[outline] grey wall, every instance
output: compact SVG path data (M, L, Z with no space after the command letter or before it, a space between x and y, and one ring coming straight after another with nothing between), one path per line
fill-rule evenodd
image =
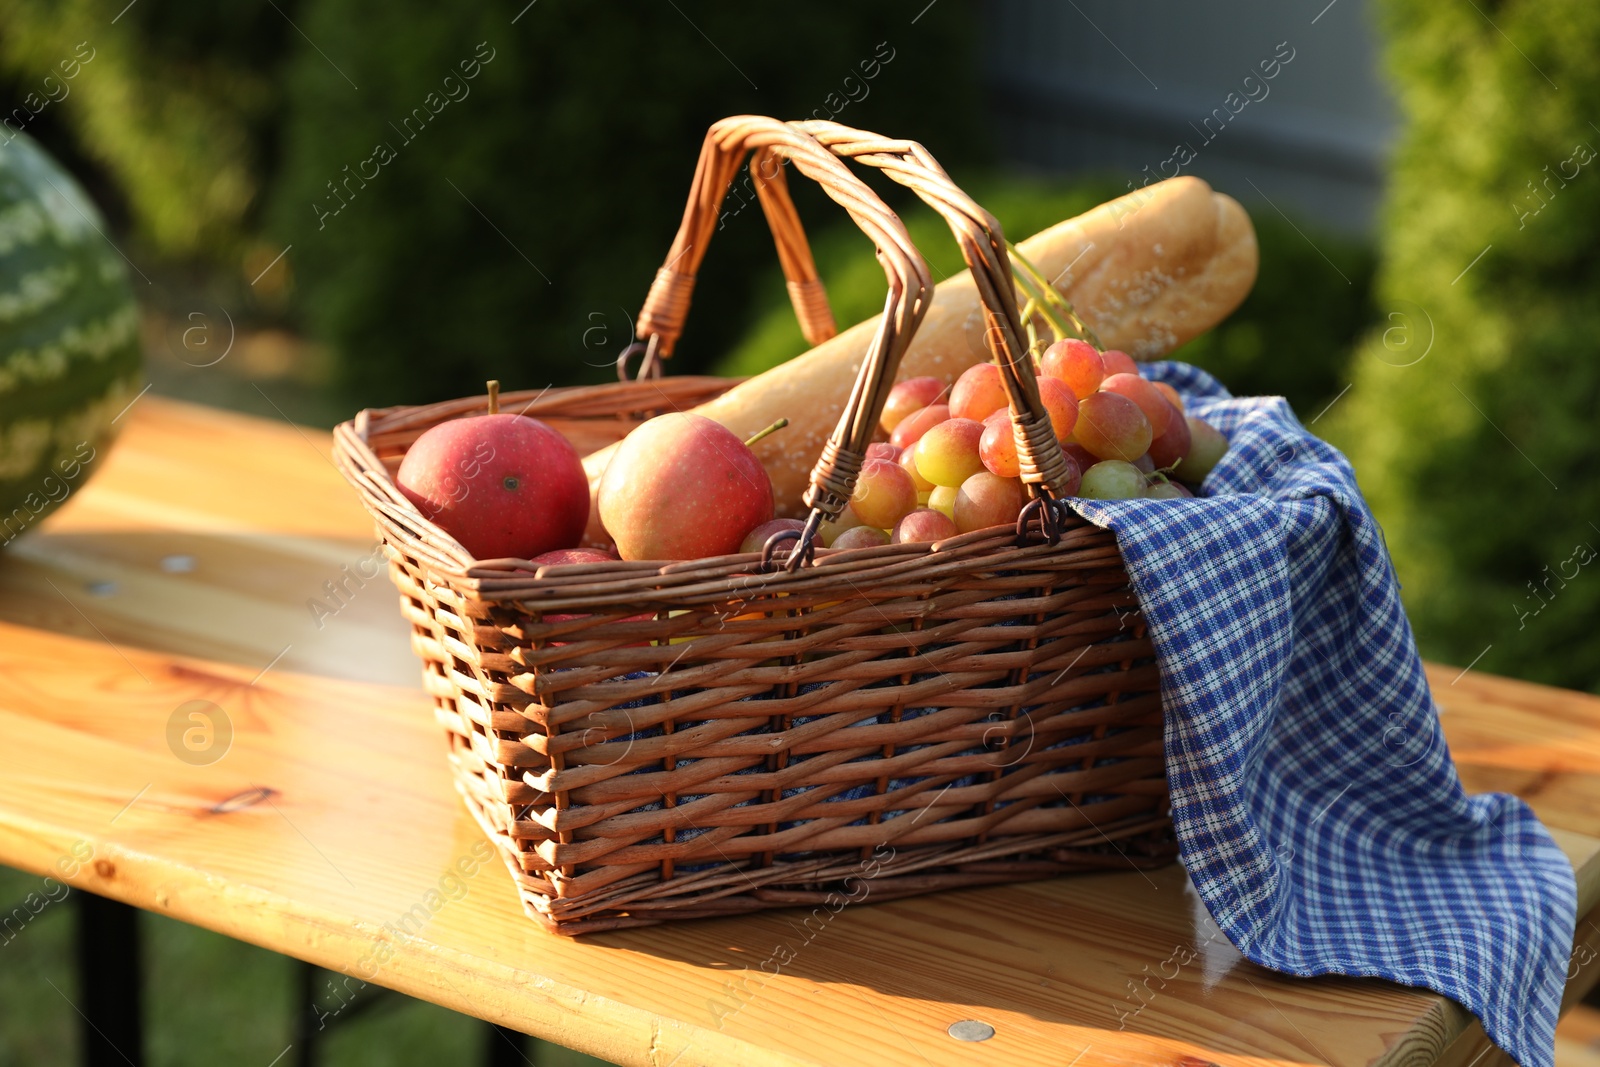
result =
M1182 169L1255 206L1268 199L1290 215L1357 232L1371 228L1396 115L1378 73L1377 43L1368 3L1357 0L1203 0L986 0L985 79L1004 157L1026 168L1055 172L1102 172L1135 184L1178 168L1174 147L1183 142L1197 154ZM1264 80L1259 63L1293 54L1271 80Z

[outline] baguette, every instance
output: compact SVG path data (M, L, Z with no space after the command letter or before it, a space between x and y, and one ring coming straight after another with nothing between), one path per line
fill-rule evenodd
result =
M1146 187L1020 241L1020 250L1075 308L1107 348L1120 348L1139 360L1155 359L1216 325L1241 303L1256 278L1257 251L1253 227L1239 203L1188 175ZM753 446L772 479L779 515L803 515L801 499L811 469L839 417L876 326L876 316L694 409L743 438L785 416L790 426ZM984 319L973 278L965 271L937 284L928 311L900 366L899 377L932 376L950 383L969 366L991 358L984 341ZM615 446L589 454L583 462L594 490Z

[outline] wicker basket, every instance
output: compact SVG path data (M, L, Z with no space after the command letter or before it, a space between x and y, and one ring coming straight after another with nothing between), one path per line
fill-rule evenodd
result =
M1159 677L1113 537L1074 516L1051 497L1065 465L1037 395L999 225L955 186L921 146L824 123L786 123L746 116L717 122L707 137L683 225L639 319L647 350L639 381L504 397L595 446L654 411L695 405L731 382L656 377L686 314L693 276L729 184L748 153L798 313L813 343L832 334L832 321L783 180L783 161L818 181L876 243L891 286L885 315L839 426L812 475L810 524L798 544L768 543L767 552L670 563L618 562L541 569L522 559L476 560L397 492L392 476L411 441L437 422L485 410L482 397L427 407L363 411L336 431L336 459L376 519L464 800L510 865L529 915L568 934L791 905L891 897L1089 869L1161 865L1174 855L1164 772ZM922 196L950 221L985 300L992 349L1010 394L1024 477L1035 498L1016 527L977 531L940 542L847 551L813 550L816 525L844 505L899 360L927 305L929 275L898 219L843 161L878 167Z

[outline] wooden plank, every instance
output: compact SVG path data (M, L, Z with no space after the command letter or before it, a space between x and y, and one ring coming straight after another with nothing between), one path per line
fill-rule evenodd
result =
M1562 1002L1565 1015L1557 1032L1556 1067L1600 1067L1600 1048L1587 1043L1594 1041L1596 1020L1600 1020L1600 1013L1580 1005L1600 978L1600 908L1580 918ZM1469 1017L1462 1032L1433 1063L1433 1067L1513 1067L1514 1061L1490 1041L1479 1022Z
M1450 747L1463 780L1470 790L1512 792L1529 802L1547 825L1600 836L1600 698L1586 694L1433 665L1428 674Z
M1556 1053L1556 1067L1600 1067L1600 1009L1586 1004L1579 1004L1574 1006L1563 1018L1557 1032Z
M452 790L441 736L420 688L391 590L379 580L355 589L320 629L304 602L372 543L367 519L324 456L327 436L146 397L104 471L0 560L0 860L347 973L562 1043L625 1064L1070 1064L1431 1063L1471 1030L1467 1014L1440 996L1371 979L1283 977L1243 961L1209 921L1178 866L1146 874L1132 870L845 908L836 915L795 911L618 932L575 940L544 934L520 912L510 883ZM1600 701L1471 675L1442 690L1446 728L1468 781L1514 777L1554 826L1581 873L1585 911L1600 901L1600 817L1585 817L1583 752L1600 753ZM176 711L194 699L217 705L234 728L227 755L204 766L178 758L168 736ZM947 1028L969 1018L996 1029L979 1045L952 1039ZM174 555L193 557L192 570L162 570Z

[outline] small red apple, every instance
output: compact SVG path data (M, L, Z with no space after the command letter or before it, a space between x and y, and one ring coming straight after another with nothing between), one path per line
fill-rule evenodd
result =
M544 566L558 566L600 562L614 562L618 557L597 549L579 547L553 550L531 558L529 562Z
M431 520L457 540L477 559L524 558L578 545L589 514L588 483L576 450L560 433L539 420L515 414L490 414L445 421L422 434L406 453L395 479L400 491Z
M672 412L655 417L633 430L616 449L600 482L597 496L601 519L624 560L683 560L737 553L748 532L774 517L774 496L769 476L749 447L730 431L707 417L684 412Z

